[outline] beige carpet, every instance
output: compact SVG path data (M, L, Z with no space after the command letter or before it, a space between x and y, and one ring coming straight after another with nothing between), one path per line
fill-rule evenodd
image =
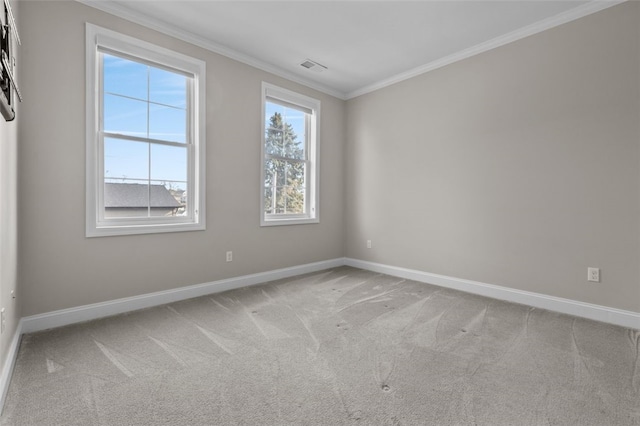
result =
M640 425L640 399L639 332L351 268L346 267L217 294L96 321L28 335L23 338L2 421L6 425L353 425Z

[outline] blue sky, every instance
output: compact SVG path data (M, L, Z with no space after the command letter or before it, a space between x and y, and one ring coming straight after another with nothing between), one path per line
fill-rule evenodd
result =
M291 124L297 136L297 141L301 142L304 141L304 125L305 127L304 113L297 110L268 102L267 101L265 109L265 125L268 125L270 119L277 111L281 114L285 122Z
M104 53L104 131L126 135L151 138L183 144L187 141L186 91L187 77L179 74L152 67ZM184 188L184 184L177 184L186 181L186 144L182 146L161 145L113 138L105 138L105 177L122 179L150 179L157 183L164 181L177 181L175 186Z
M175 186L186 190L187 152L187 118L186 114L187 98L187 77L180 74L149 66L126 59L103 53L104 95L104 131L125 135L157 139L177 143L177 146L153 144L116 138L105 138L105 177L119 181L132 183L139 179L144 180L150 179L155 183L173 181ZM292 125L299 141L304 141L304 112L271 103L267 103L265 110L266 124L275 112L279 112L287 123ZM259 144L261 139L248 142ZM217 141L217 143L230 143L233 141Z
M280 113L284 122L291 125L297 137L296 140L299 144L298 146L304 150L305 148L304 142L305 138L304 134L305 126L305 113L298 110L273 103L267 102L265 106L265 124L268 128L270 122L270 118L276 113ZM280 186L285 185L287 181L286 176L283 175L278 177L276 185ZM265 154L286 155L277 149L273 149L266 150ZM272 184L272 180L269 176L265 176L265 180L264 185L268 187ZM296 156L297 159L301 159L304 157ZM267 162L271 162L271 160L267 160Z

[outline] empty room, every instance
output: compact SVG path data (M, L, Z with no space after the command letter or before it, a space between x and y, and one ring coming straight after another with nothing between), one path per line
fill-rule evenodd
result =
M22 425L640 425L640 1L334 1L2 0L0 51L0 425Z

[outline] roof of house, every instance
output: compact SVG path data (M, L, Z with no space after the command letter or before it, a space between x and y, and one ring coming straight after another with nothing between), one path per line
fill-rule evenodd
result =
M119 183L105 183L104 192L104 204L105 208L145 208L150 206L152 208L178 208L182 206L170 193L163 185L150 185L141 184ZM150 196L150 204L148 202Z

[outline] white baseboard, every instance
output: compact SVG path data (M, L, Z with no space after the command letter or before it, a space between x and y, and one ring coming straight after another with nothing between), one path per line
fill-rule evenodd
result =
M344 265L422 282L475 294L566 314L635 329L640 329L640 313L628 311L551 296L468 280L371 262L349 258L344 258Z
M5 402L14 368L17 357L23 330L22 328L23 324L22 318L18 323L18 324L11 342L0 376L0 416L4 408Z
M484 283L355 259L349 258L338 258L324 261L248 275L180 288L56 311L22 318L19 322L0 375L0 411L4 404L18 352L21 337L23 333L29 333L132 311L201 296L254 285L307 273L319 271L345 265L371 271L390 275L489 297L594 320L634 329L640 329L640 313L622 310Z
M201 296L254 285L307 273L319 271L345 265L371 271L413 280L484 296L594 320L629 328L640 329L640 313L628 311L494 285L415 270L349 258L338 258L329 260L243 276L153 293L56 311L22 318L19 322L0 375L0 413L4 405L19 348L20 340L23 333L29 333L109 316Z
M22 333L29 333L81 322L110 316L201 296L254 285L289 277L336 267L344 265L344 258L339 258L328 260L232 278L136 296L60 310L26 317L22 319Z
M567 299L458 278L349 258L337 258L329 260L243 276L121 299L60 310L22 318L19 329L21 333L29 333L100 318L220 292L263 283L270 281L345 265L413 280L502 300L508 301L635 329L640 329L640 313L628 311Z

